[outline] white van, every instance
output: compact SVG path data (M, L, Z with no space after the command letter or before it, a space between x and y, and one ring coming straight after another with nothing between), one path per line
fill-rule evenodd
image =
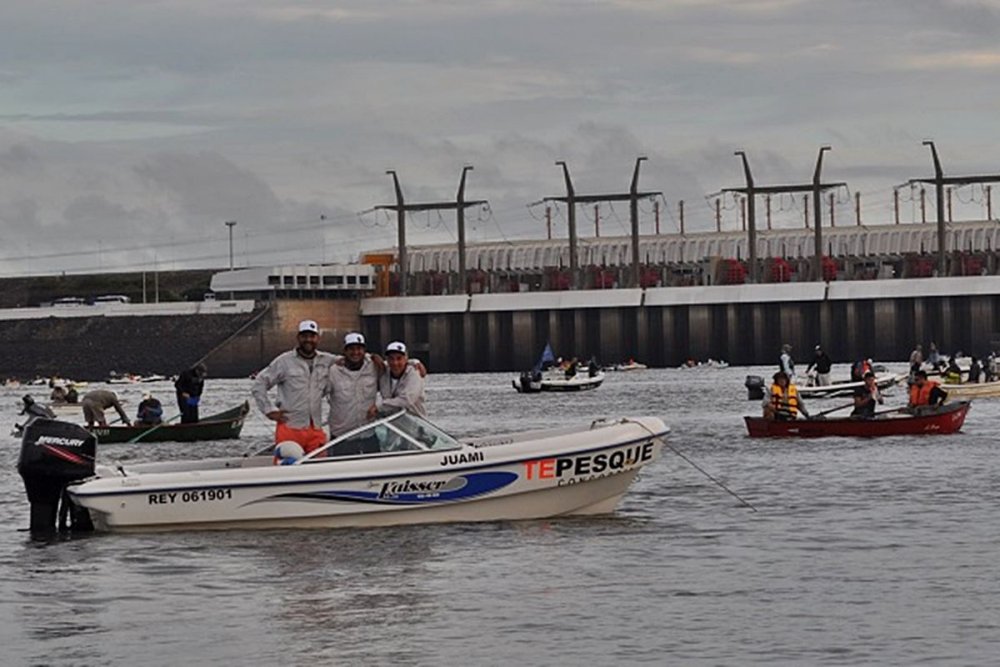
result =
M52 307L73 307L86 305L86 299L79 297L63 297L54 300L52 303Z
M130 297L123 295L103 295L94 298L94 305L113 303L122 303L126 304L130 303Z

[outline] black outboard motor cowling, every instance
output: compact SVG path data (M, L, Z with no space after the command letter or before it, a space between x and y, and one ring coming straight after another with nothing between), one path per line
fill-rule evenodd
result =
M30 529L32 535L50 535L56 531L58 517L60 530L69 528L80 531L94 530L87 511L72 504L65 492L68 483L93 476L95 468L96 437L80 425L37 417L24 426L18 471L22 477L31 508Z
M764 397L764 377L753 375L746 376L745 385L748 391L748 400L762 400Z

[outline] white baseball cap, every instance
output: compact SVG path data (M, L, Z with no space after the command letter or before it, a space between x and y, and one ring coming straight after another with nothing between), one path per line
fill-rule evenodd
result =
M385 350L386 354L393 352L401 353L405 355L408 352L404 343L399 341L395 341L388 344Z
M360 333L352 332L345 335L344 342L344 346L345 348L351 345L359 345L364 346L366 345L364 336Z
M308 332L319 334L319 327L317 323L313 320L304 320L299 323L298 330L299 333Z

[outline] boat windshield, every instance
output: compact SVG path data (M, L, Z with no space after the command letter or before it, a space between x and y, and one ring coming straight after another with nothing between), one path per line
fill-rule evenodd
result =
M321 461L328 457L336 457L352 455L434 450L461 448L460 443L439 428L417 416L401 411L345 434L307 455L302 462Z

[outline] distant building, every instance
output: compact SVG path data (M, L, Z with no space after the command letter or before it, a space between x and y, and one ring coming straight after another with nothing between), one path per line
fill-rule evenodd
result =
M376 277L376 268L369 264L328 264L324 265L291 265L245 269L219 272L212 277L210 286L213 292L220 295L231 293L243 299L269 300L275 298L293 299L300 298L356 298L372 295L375 289Z

